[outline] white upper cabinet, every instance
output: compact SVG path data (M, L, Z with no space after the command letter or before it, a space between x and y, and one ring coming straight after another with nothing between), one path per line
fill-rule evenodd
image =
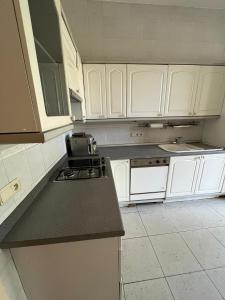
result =
M220 115L222 108L224 100L225 92L225 67L215 66L201 66L200 69L200 74L198 86L197 95L194 114L199 116L210 115Z
M165 93L167 73L167 65L127 65L127 117L158 117L162 116L165 98Z
M76 81L77 80L76 76L77 56L76 50L74 46L71 38L67 28L64 22L62 24L62 33L64 52L65 58L65 62L66 76L67 74L69 88L74 89L72 90L76 91L78 84Z
M87 118L90 119L102 119L107 118L106 100L105 77L105 65L101 64L84 64L83 68L84 72L85 95L86 103L86 108Z
M107 64L106 67L106 88L107 110L107 117L110 118L125 118L126 116L126 65L124 64Z
M83 69L83 65L81 59L81 58L78 52L77 53L77 73L79 85L78 93L81 97L82 98L84 99L84 86Z
M74 45L71 37L65 23L63 22L62 21L62 26L63 42L65 58L65 63L66 73L68 81L68 86L75 92L83 99L84 99L83 75L82 64L80 56L77 50Z
M170 162L168 179L166 196L169 197L184 196L193 195L195 192L195 187L199 168L200 164L201 158L200 156L186 156L181 157L172 157Z
M199 194L216 193L220 193L221 191L224 179L225 161L225 155L223 154L217 154L213 155L206 155L202 156L201 164L200 169L199 175L196 188L196 193Z
M165 108L164 112L164 116L193 116L193 111L195 100L197 88L199 72L199 66L177 65L170 65L168 69L168 75L166 95Z

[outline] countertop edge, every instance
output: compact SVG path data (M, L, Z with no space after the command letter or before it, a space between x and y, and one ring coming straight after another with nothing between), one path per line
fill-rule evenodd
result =
M52 175L65 161L67 157L66 153L48 172L37 184L30 192L13 211L3 222L0 226L0 249L4 239L9 233L29 208L33 203L38 195L45 187L48 183Z
M39 182L34 189L38 189L36 193L33 193L33 189L24 200L30 203L24 208L22 210L18 207L17 211L19 211L20 215L16 212L9 215L10 219L13 219L13 214L15 217L14 224L11 220L5 224L0 225L0 248L3 249L18 248L22 247L37 246L53 244L71 242L91 240L98 239L118 237L124 236L125 233L122 221L121 214L120 215L120 225L118 229L109 231L101 231L97 232L72 235L64 235L66 236L40 238L27 240L18 240L7 241L7 237L13 229L21 219L26 212L32 205L35 202L38 195L46 186L53 175L56 171L58 169L66 162L67 156L65 156L49 171L43 179L43 181ZM107 158L107 164L109 168L109 175L115 190L115 185L113 180L111 167L109 158ZM116 197L118 213L120 212L119 204ZM116 196L116 189L115 194Z
M110 238L116 237L120 237L125 235L125 230L120 230L122 231L117 231L107 232L92 234L88 234L80 236L73 236L54 238L49 238L36 240L24 241L5 242L4 244L4 241L0 243L0 248L3 249L8 249L25 247L36 246L43 246L53 244L64 243L82 241L92 240Z

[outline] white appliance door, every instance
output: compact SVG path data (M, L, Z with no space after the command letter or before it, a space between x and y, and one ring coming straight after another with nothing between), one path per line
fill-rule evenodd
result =
M160 166L158 167L147 167L131 168L131 194L152 193L157 192L161 192L166 190L167 179L168 171L168 166Z

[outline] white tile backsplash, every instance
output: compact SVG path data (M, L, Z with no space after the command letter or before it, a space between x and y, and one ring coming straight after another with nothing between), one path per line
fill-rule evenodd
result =
M98 145L136 144L151 143L163 143L172 141L179 136L183 137L183 140L192 141L199 141L202 139L203 121L198 125L193 127L185 128L173 128L169 127L161 129L154 129L147 127L140 128L143 132L143 137L131 137L132 130L137 130L137 123L122 123L118 124L106 123L91 124L75 125L74 131L77 132L84 131L93 135Z
M45 172L44 162L44 158L41 150L42 148L39 144L26 150L27 159L30 173L31 173L32 180L34 183L38 181L39 181L40 178L42 178Z
M5 170L5 168L3 164L2 160L0 160L0 188L1 188L7 184L8 180Z
M224 63L225 31L224 21L225 19L225 10L188 8L184 7L164 6L141 4L142 1L118 1L114 3L110 1L99 1L83 0L69 1L64 0L62 3L69 22L71 25L72 34L76 37L78 47L82 55L83 62L115 62L146 63L205 64ZM136 4L132 3L120 3L123 2L136 2ZM81 18L84 14L87 18ZM174 1L163 1L170 3ZM202 3L207 1L197 1ZM180 1L188 3L189 1ZM157 4L158 0L153 3Z
M20 180L21 186L21 191L20 191L15 195L15 199L18 201L22 198L24 194L26 194L31 190L33 181L32 182L32 178L29 166L28 167L28 162L26 152L28 151L24 150L8 157L5 159L3 159L3 163L5 167L7 178L8 176L9 182L17 178L21 179Z
M0 206L0 224L8 217L17 206L43 177L66 152L65 141L65 133L43 144L32 144L10 145L0 145L0 189L14 179L19 178L21 182L21 191L13 197L2 206ZM24 293L21 283L10 254L9 250L0 250L0 300L25 300L27 299Z

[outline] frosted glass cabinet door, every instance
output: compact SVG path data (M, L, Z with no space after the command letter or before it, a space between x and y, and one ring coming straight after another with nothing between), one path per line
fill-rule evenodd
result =
M162 116L165 98L165 93L167 74L167 65L134 65L130 64L132 65L127 65L127 117L158 117Z
M216 193L220 193L221 191L224 179L225 161L225 155L223 154L216 154L214 155L206 155L202 156L201 164L198 179L196 190L196 193L199 194Z
M189 116L193 115L193 110L195 101L199 72L199 66L175 65L170 65L168 69L168 79L167 84L166 99L164 115L169 116Z
M111 161L111 165L114 181L119 202L128 201L129 201L129 195L130 175L130 165L129 160L113 160L115 161Z
M225 67L221 66L200 66L200 75L199 79L197 95L195 107L195 114L200 116L205 115L220 115L221 113L224 100L225 92Z
M184 196L192 195L195 193L195 189L197 178L201 157L199 156L186 156L181 157L172 157L170 162L167 189L166 197Z
M65 88L61 85L63 85L63 80L61 80L61 68L59 64L56 64L40 63L39 66L40 73L43 92L46 112L48 116L52 116L65 115L69 114L67 99L65 93L64 95Z
M107 114L108 118L125 118L126 116L126 65L124 64L107 64L106 67L106 85L107 107Z
M85 93L86 103L86 107L87 119L104 119L107 117L106 104L106 100L105 77L105 65L103 64L84 64L83 68L84 72Z

